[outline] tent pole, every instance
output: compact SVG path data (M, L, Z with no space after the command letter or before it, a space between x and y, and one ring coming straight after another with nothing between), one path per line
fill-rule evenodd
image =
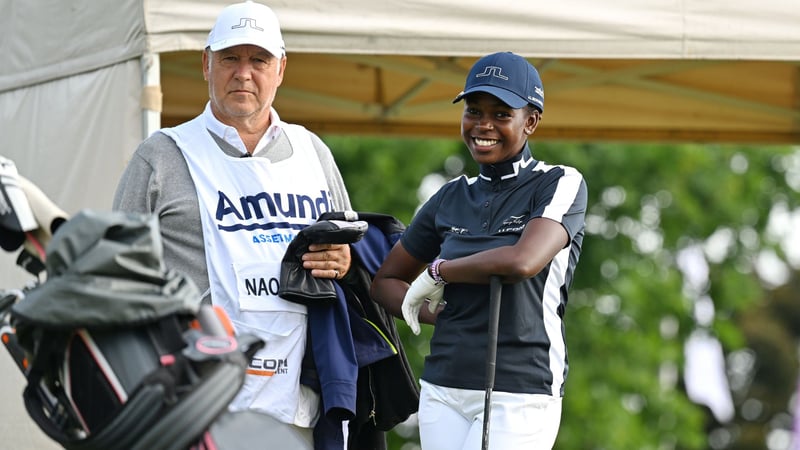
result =
M163 96L160 83L160 54L147 52L141 56L142 78L142 90L140 102L142 113L142 139L148 138L151 134L161 128L161 116Z

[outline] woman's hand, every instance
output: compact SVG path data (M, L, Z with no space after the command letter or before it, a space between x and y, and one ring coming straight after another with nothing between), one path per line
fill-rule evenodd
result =
M411 284L404 297L401 309L403 317L415 335L419 335L420 331L419 318L420 309L425 302L425 300L429 300L428 311L434 313L443 299L443 295L444 285L437 285L426 269L420 274Z

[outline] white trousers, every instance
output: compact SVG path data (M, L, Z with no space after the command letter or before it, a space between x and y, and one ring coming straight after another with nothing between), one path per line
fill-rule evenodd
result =
M418 414L421 444L423 450L480 450L482 442L485 394L484 390L467 390L438 386L421 380L420 406ZM523 449L528 450L552 449L559 431L562 405L562 398L539 394L522 394L493 391L489 433L489 450Z

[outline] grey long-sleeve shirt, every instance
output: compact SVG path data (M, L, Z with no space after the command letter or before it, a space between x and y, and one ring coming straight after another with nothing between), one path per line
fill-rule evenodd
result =
M158 215L164 250L164 260L167 267L181 271L193 280L201 292L206 292L209 286L199 205L195 187L185 160L180 150L172 139L158 131L142 142L133 155L118 184L112 206L114 210ZM350 201L343 180L329 148L314 133L310 134L325 175L335 207L340 210L351 209ZM293 151L285 133L281 132L275 139L253 153L253 157L265 157L276 163L291 156ZM212 133L221 150L230 156L237 157L242 155L241 151Z

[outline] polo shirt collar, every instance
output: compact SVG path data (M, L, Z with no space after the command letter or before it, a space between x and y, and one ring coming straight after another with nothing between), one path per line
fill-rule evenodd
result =
M225 124L218 120L211 111L210 102L207 103L203 112L206 128L229 144L240 150L242 154L247 153L245 146L239 135L237 130L233 127ZM282 123L278 114L274 108L270 107L270 125L266 132L262 137L256 147L257 150L262 148L280 134Z
M503 180L516 177L518 175L520 168L528 165L533 159L527 142L522 151L508 160L493 164L481 164L479 177L487 181L494 181Z

